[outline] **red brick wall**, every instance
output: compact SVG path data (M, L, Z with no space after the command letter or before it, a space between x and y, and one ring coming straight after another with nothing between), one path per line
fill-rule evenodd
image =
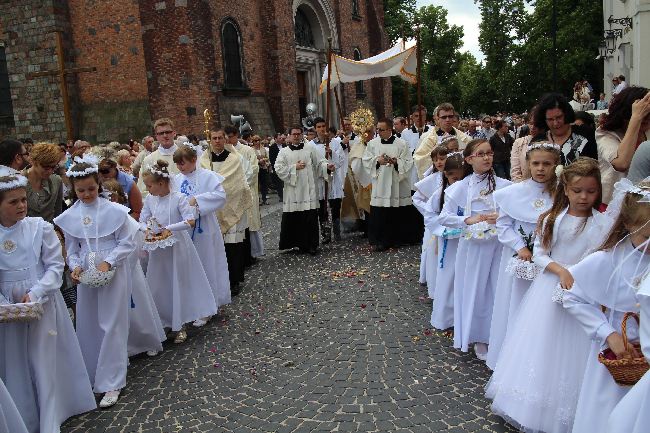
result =
M147 82L142 40L142 30L137 0L90 1L86 0L68 0L69 10L75 54L75 64L80 67L97 67L96 72L78 74L79 95L81 104L101 102L117 102L147 99Z
M215 67L215 42L213 38L212 10L206 1L178 0L144 0L138 2L143 30L143 46L148 79L149 103L152 118L169 117L175 121L177 131L185 133L201 133L204 129L203 110L207 108L216 113L218 109L216 100L217 82L220 72ZM195 114L187 114L187 107L196 110Z

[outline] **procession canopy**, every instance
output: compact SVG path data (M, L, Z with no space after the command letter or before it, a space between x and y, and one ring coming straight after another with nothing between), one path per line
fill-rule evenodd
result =
M357 61L332 54L332 60L333 68L329 85L334 86L339 83L346 83L366 80L381 77L400 76L404 80L415 84L417 80L417 55L416 44L415 40L404 41L400 38L395 45L388 50L367 59ZM327 65L323 73L319 92L322 93L326 90L329 65Z

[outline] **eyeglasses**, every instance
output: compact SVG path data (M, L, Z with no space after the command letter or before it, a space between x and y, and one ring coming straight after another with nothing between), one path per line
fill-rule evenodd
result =
M547 117L545 120L547 121L545 122L563 121L564 119L564 114L562 114L552 118Z
M303 134L300 132L296 133L292 133L289 135L296 136L300 136Z
M455 115L445 115L443 116L439 116L438 115L439 119L448 120L446 119L451 119L455 118Z
M493 158L494 156L494 152L480 152L469 156L479 158L481 159L488 158Z
M99 169L99 171L100 173L105 175L110 173L111 170L107 168L101 168L103 169Z
M175 132L172 130L168 130L164 131L156 132L156 135L160 136L165 135L173 134Z

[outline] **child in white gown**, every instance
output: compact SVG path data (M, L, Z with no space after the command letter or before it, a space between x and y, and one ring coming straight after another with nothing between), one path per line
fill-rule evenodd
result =
M186 146L181 146L174 154L174 160L180 172L172 179L172 189L186 195L190 205L195 207L199 214L194 228L191 233L191 237L196 248L213 291L218 306L229 304L231 300L229 274L223 238L216 211L223 208L226 202L226 193L222 184L224 177L215 172L197 167L197 155L193 148ZM195 322L195 326L203 326L206 322L202 320Z
M531 284L535 267L531 264L534 234L539 216L551 207L557 181L554 169L560 161L560 146L542 142L533 142L527 149L526 160L532 177L521 182L513 184L493 194L499 210L497 222L498 237L503 249L491 323L489 349L486 364L490 369L494 369L505 336L511 320L517 312L521 301Z
M118 400L121 389L125 387L128 362L127 344L129 328L128 309L130 304L129 269L128 257L135 249L134 237L137 230L130 220L129 209L99 196L102 191L96 163L89 155L72 166L67 174L72 183L74 204L53 221L64 231L68 262L74 280L79 281L82 275L97 277L78 284L77 297L77 335L89 377L96 393L105 393L99 406L103 408L114 405ZM113 273L112 278L99 277Z
M542 215L542 230L536 235L533 252L533 260L543 270L535 279L522 300L518 311L511 321L491 379L486 388L486 396L493 400L492 410L524 432L571 432L574 414L589 349L589 339L574 318L567 314L561 306L551 300L561 275L568 279L566 267L574 264L601 245L611 225L610 219L595 210L599 203L596 196L590 206L582 211L574 197L572 204L565 192L565 187L572 188L579 187L576 180L592 177L599 190L600 180L598 165L594 162L585 159L568 166L562 174L555 195L553 207ZM547 227L552 224L552 231Z
M150 250L148 267L146 276L154 298L163 326L176 333L174 342L178 344L185 342L187 335L184 324L217 314L217 305L209 282L197 252L188 233L194 226L195 214L184 194L170 190L171 179L165 161L159 160L156 164L147 168L144 174L144 181L149 192L140 216L142 227L149 231L145 238L150 234L159 232L164 239L160 247Z
M3 170L0 174L0 201L2 205L0 213L0 304L41 303L44 312L40 319L27 322L0 323L0 379L10 394L29 432L56 433L63 421L72 416L94 409L96 405L77 339L60 290L64 266L61 245L52 225L37 217L27 217L26 180L23 176ZM8 426L19 426L12 414L8 412Z
M447 188L445 203L439 217L439 224L449 228L463 229L463 236L460 240L456 260L454 282L454 347L464 352L468 351L470 343L475 343L474 349L478 358L484 360L488 350L489 333L501 252L501 246L496 237L496 219L498 215L492 193L496 190L506 187L510 182L495 176L492 166L494 153L488 140L478 139L470 142L464 150L466 177Z
M563 305L568 312L577 319L592 340L575 415L573 433L592 432L607 432L607 421L613 409L629 391L631 387L618 385L603 364L598 361L598 353L605 348L611 349L617 359L643 356L630 345L626 351L621 334L622 318L626 312L639 312L639 300L636 293L642 281L650 270L650 203L646 201L650 194L650 185L642 189L624 180L617 183L616 188L624 188L627 192L622 204L620 214L602 248L569 269L575 280L571 290L560 292ZM627 323L627 335L630 342L638 342L638 325L631 318Z

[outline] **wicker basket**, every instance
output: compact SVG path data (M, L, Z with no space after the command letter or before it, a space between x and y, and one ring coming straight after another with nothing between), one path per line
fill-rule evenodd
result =
M44 312L43 305L39 302L31 302L29 303L3 304L0 305L0 323L23 322L28 322L38 320L40 320Z
M629 386L636 384L649 369L649 365L643 354L640 358L626 359L609 359L613 354L609 348L599 353L598 358L599 362L603 364L608 370L618 385ZM639 324L639 316L635 313L627 312L624 316L622 322L622 335L626 351L630 344L627 338L627 320L632 316ZM632 344L640 353L641 351L639 344Z
M95 252L90 252L88 255L87 262L88 268L81 273L78 280L83 284L93 287L101 287L107 285L111 281L115 274L116 270L113 268L105 272L99 271L96 267L97 256Z

